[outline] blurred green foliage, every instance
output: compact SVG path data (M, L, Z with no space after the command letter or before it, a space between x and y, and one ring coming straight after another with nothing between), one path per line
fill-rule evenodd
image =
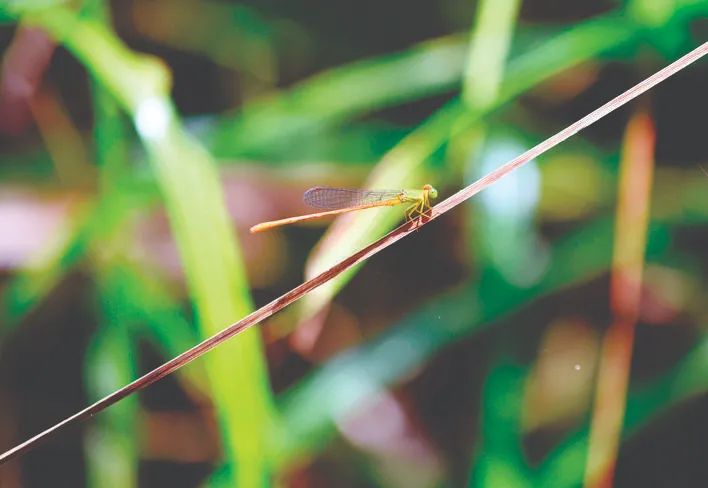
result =
M310 253L317 231L291 228L268 236L237 238L256 219L293 214L296 196L311 182L402 188L431 183L448 193L489 171L697 45L705 31L707 0L608 2L598 10L567 6L564 14L579 20L559 20L534 2L442 1L440 36L394 49L383 45L372 55L365 47L366 24L358 39L332 40L306 15L279 1L266 6L217 1L136 1L110 6L101 0L0 2L0 19L10 28L40 27L81 66L89 78L86 100L65 99L66 105L89 103L90 120L77 122L98 173L92 188L59 181L57 153L37 142L21 151L8 147L0 160L0 185L39 194L49 191L77 196L58 233L34 257L12 268L2 283L0 337L8 349L79 271L91 277L93 322L86 334L80 404L95 400L125 384L152 364L146 357L170 358L247 314L258 303L323 270L393 228L402 218L396 211L352 214L336 220ZM200 466L193 483L211 486L355 486L410 486L405 466L421 468L418 486L578 486L585 468L587 417L579 416L537 432L526 430L523 418L546 328L555 318L578 317L600 331L608 324L607 281L612 258L614 199L624 113L600 130L578 137L486 191L469 206L420 231L438 244L432 250L420 245L422 236L412 237L379 260L356 268L306 296L301 305L234 339L183 370L157 409L149 404L156 388L116 405L88 426L84 441L86 483L94 487L184 482L179 466ZM701 156L683 159L659 147L646 265L673 286L648 278L643 322L663 324L646 333L660 336L664 361L638 360L638 377L627 400L626 437L632 436L706 390L704 270L708 256L685 235L704 237L708 215L707 181L692 165L705 156L705 143L693 141ZM148 429L156 410L187 410L196 426L213 416L205 405L213 406L216 440L204 429ZM679 146L665 126L695 127L703 121L663 110L656 101L654 114L664 146ZM178 68L183 52L216 70L216 89L201 86ZM348 43L359 60L323 66L315 59ZM165 478L147 478L140 463L171 462ZM183 116L178 108L193 99L209 108ZM672 100L679 88L668 83L656 97ZM631 470L623 474L621 456L619 479L641 478ZM405 28L389 24L388 36ZM163 211L170 226L159 227ZM395 15L405 25L405 10Z

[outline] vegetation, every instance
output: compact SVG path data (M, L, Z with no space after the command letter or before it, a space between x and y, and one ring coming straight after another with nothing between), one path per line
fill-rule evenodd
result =
M510 0L375 3L198 1L0 1L4 54L0 86L0 265L0 342L3 451L133 380L390 231L403 220L397 209L369 210L310 225L248 235L252 224L305 212L299 196L311 185L413 189L430 182L446 197L543 140L706 40L706 0L571 2L550 13L541 2ZM708 376L705 281L708 198L702 116L707 63L703 59L592 128L506 177L460 207L307 295L296 304L137 395L129 396L77 429L68 430L0 469L0 483L46 486L61 478L69 486L567 486L599 486L606 476L620 486L667 482L696 485L708 474L694 454L702 444Z

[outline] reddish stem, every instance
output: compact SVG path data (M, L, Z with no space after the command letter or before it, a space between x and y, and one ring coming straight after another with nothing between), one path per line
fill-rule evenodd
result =
M612 486L625 409L635 331L640 306L642 273L644 262L654 161L655 131L650 115L641 113L632 118L627 129L620 176L612 272L610 288L610 301L614 319L604 339L600 358L595 403L591 424L585 480L585 487L600 488Z

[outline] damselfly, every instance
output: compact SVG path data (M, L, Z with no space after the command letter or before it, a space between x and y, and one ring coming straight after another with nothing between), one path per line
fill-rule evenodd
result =
M410 204L406 211L407 219L423 218L425 214L431 207L431 200L437 198L438 191L427 183L421 190L368 190L322 187L315 187L308 190L304 193L303 199L306 204L323 211L314 213L261 223L250 228L251 233L267 230L278 226L307 221L354 211L386 206L395 206L406 203Z

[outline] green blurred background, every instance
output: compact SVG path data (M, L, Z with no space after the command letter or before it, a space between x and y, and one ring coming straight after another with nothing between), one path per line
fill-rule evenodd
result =
M3 63L0 81L0 449L5 450L116 389L278 296L392 229L404 218L400 209L371 210L336 220L249 235L252 224L307 212L300 195L311 185L405 189L432 183L444 197L533 146L708 39L708 0L442 0L437 2L144 0L6 1L0 2ZM291 486L295 487L576 486L583 484L597 368L603 334L615 317L612 265L619 238L633 242L643 273L625 419L615 476L616 486L703 486L708 474L704 456L708 427L708 357L706 287L708 220L708 148L705 141L707 63L704 59L360 266L178 372L0 468L0 486ZM619 177L636 147L655 168L651 188L636 188ZM631 202L650 191L650 206L624 234L615 226L622 190Z

